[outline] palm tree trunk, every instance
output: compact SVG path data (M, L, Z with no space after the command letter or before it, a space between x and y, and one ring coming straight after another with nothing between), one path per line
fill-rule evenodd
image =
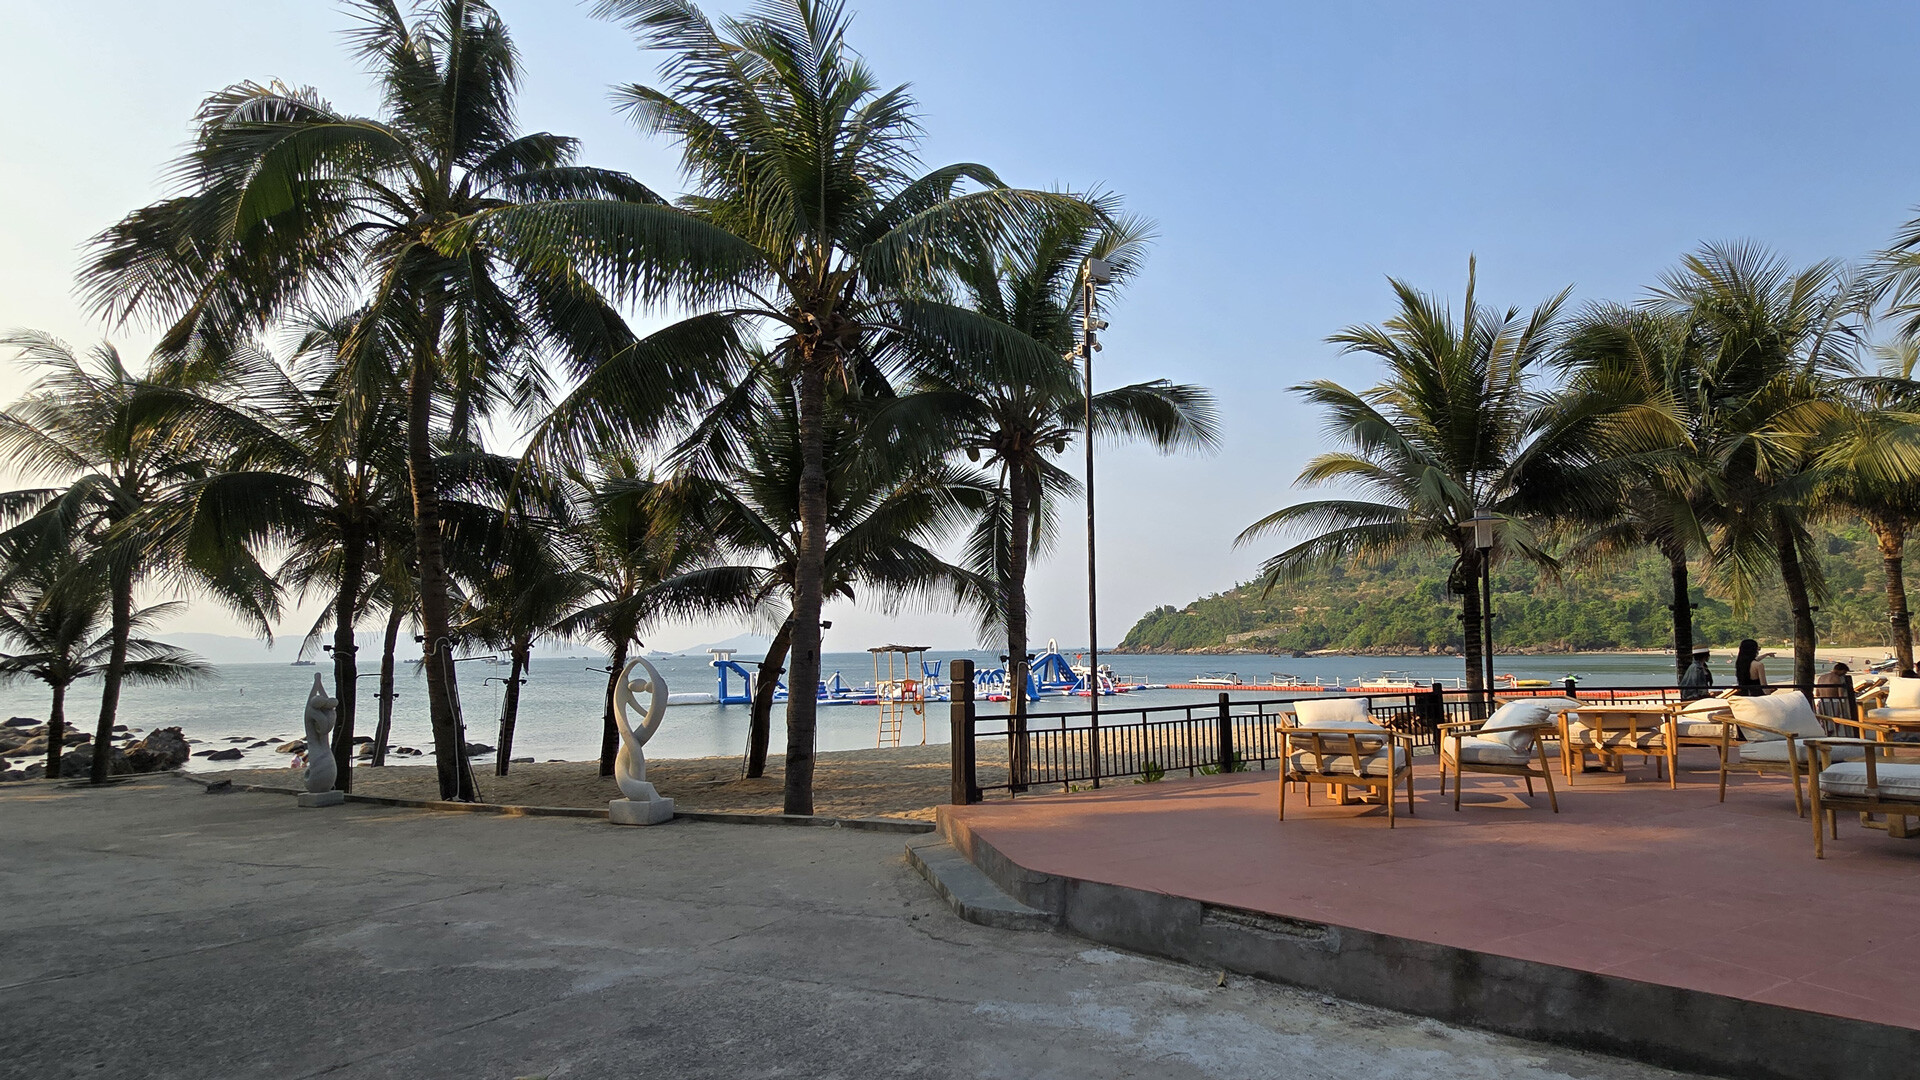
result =
M1904 538L1906 522L1875 522L1870 523L1878 541L1882 557L1892 645L1900 675L1907 675L1914 670L1913 645L1910 616L1904 584Z
M1665 551L1669 562L1673 594L1672 614L1673 636L1677 674L1683 677L1690 664L1693 636L1691 614L1689 569L1685 551Z
M351 772L353 760L357 693L357 668L354 629L358 613L357 604L364 574L365 545L358 531L350 527L343 530L341 583L336 599L334 653L336 713L336 725L331 739L333 756L337 764L336 790L351 792Z
M516 723L522 677L527 668L530 657L530 639L522 637L515 640L511 647L511 659L510 674L505 688L496 759L496 776L507 776L509 772L511 747Z
M1810 688L1815 678L1815 651L1817 642L1809 595L1795 539L1785 515L1776 514L1774 526L1776 553L1793 617L1794 649L1793 682L1804 688Z
M441 529L436 464L431 439L434 351L439 319L437 312L427 319L428 327L416 349L408 386L408 456L415 526L415 550L419 568L418 603L425 641L423 654L440 796L444 800L472 801L475 796L464 761L464 744L452 708L457 686L452 650L448 580Z
M793 621L790 616L778 629L758 670L751 708L749 743L745 775L750 779L764 776L770 740L771 714L778 681L790 649L793 633Z
M1465 664L1465 681L1472 715L1477 718L1485 715L1483 698L1486 690L1483 674L1483 637L1479 574L1480 552L1473 547L1462 551L1460 566L1460 577L1464 584L1462 625L1464 633L1463 655Z
M798 424L802 461L798 498L799 535L796 553L792 620L794 627L787 716L788 738L784 776L784 813L812 815L817 713L817 691L821 670L821 614L823 599L827 497L824 453L825 372L817 356L803 360L798 399Z
M1008 469L1010 524L1009 547L1003 600L1008 654L1007 662L1010 722L1009 761L1011 790L1018 792L1027 788L1028 748L1026 736L1028 611L1026 589L1031 521L1031 496L1024 462L1014 462Z
M396 602L389 613L385 633L379 680L379 704L374 747L370 763L374 766L384 766L391 728L393 710L397 638L406 613L405 609Z
M67 683L57 683L52 686L52 697L47 732L47 746L46 777L50 779L58 778L60 774L60 759L64 750L65 719L64 712Z
M111 741L124 674L131 628L133 604L133 581L131 568L115 568L111 573L111 641L108 664L105 670L101 710L95 734L89 780L94 784L104 784L109 776Z
M624 635L617 641L610 657L610 667L604 701L603 724L603 737L599 765L599 776L612 777L620 742L616 721L616 696L628 657L628 636Z

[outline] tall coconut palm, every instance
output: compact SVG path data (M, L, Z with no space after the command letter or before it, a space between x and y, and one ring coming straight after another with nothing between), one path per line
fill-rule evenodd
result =
M570 588L579 599L577 609L553 626L558 636L593 640L608 651L609 675L604 699L600 775L611 776L619 742L614 706L620 678L632 648L649 625L675 610L661 584L699 565L713 550L713 539L697 531L677 528L677 520L662 511L660 485L630 456L610 452L599 454L592 473L574 473L568 480L575 517L563 535L575 578Z
M1920 383L1914 379L1916 360L1920 360L1920 339L1906 337L1893 344L1876 349L1882 363L1877 375L1843 381L1839 390L1848 415L1817 458L1827 480L1819 501L1830 515L1854 518L1864 522L1875 537L1881 556L1891 645L1901 674L1914 671L1912 626L1904 579L1904 557L1907 534L1920 522L1920 477L1915 474L1914 461L1920 457Z
M1824 596L1825 584L1807 520L1823 481L1817 451L1845 420L1845 411L1833 391L1835 380L1853 373L1860 294L1840 265L1824 261L1797 271L1759 245L1708 245L1689 255L1651 292L1651 308L1686 318L1702 341L1702 395L1712 411L1711 482L1715 510L1710 565L1742 607L1769 574L1777 572L1787 594L1794 627L1794 683L1810 687L1815 675L1814 603Z
M1441 300L1392 279L1399 311L1382 325L1355 325L1327 339L1347 352L1377 357L1387 367L1382 383L1359 392L1323 379L1294 388L1325 411L1328 435L1352 449L1318 455L1303 468L1297 482L1308 485L1345 484L1359 488L1359 497L1302 502L1273 512L1250 525L1235 541L1241 545L1278 533L1305 530L1309 536L1266 560L1262 571L1268 590L1320 566L1385 557L1420 547L1452 550L1457 558L1452 588L1463 600L1466 686L1478 696L1483 687L1479 577L1483 556L1463 526L1484 506L1501 516L1490 558L1510 554L1546 560L1521 513L1530 471L1551 465L1557 437L1545 397L1533 387L1533 377L1551 347L1564 292L1527 312L1481 308L1475 294L1475 266L1470 262L1465 300L1458 318Z
M702 428L702 442L682 447L681 460L690 466L665 493L682 525L712 535L732 561L699 568L662 582L662 599L679 611L755 611L778 625L755 682L745 775L755 778L764 774L778 677L796 631L795 599L800 533L795 480L803 467L797 394L791 384L769 371L759 394ZM946 562L931 546L992 503L992 488L979 473L944 460L943 446L929 450L914 441L886 438L891 429L873 429L864 410L834 407L826 425L823 454L827 477L827 539L823 583L828 596L876 601L886 610L914 601L944 600L991 613L997 606L993 580ZM796 677L789 681L789 700L816 687Z
M1099 312L1140 268L1152 227L1143 220L1117 216L1115 199L1097 200L1093 212L1058 213L1032 242L1002 253L976 243L954 267L967 306L1046 344L1059 361L1039 370L1029 363L988 364L955 377L931 368L916 374L909 394L881 413L882 425L945 442L998 473L995 499L968 541L968 568L997 583L1005 644L1011 663L1027 656L1027 577L1032 560L1050 538L1055 504L1078 493L1079 483L1052 462L1085 427L1086 391L1069 357L1079 347L1077 320L1088 258L1105 259L1115 286L1105 291ZM1216 410L1206 389L1160 379L1116 388L1093 396L1095 430L1106 438L1142 440L1163 452L1212 449L1219 442Z
M358 672L354 630L368 600L370 570L380 537L406 525L407 475L404 409L391 393L361 394L346 384L338 351L358 319L308 319L289 371L263 350L247 347L232 349L221 364L222 377L241 392L230 396L179 395L179 424L197 443L226 447L217 471L182 486L151 515L161 544L210 562L277 547L286 553L275 577L299 596L319 588L332 599L308 638L312 642L331 623L337 716L332 742L338 766L337 789L351 792Z
M517 133L513 105L520 74L516 51L504 23L484 0L431 0L411 20L394 0L359 0L351 41L379 83L383 106L377 118L341 112L312 90L243 82L211 96L200 111L197 140L176 168L183 192L132 214L100 236L83 278L97 311L118 319L137 318L165 325L162 349L179 350L196 341L214 353L305 304L363 295L367 304L340 356L353 386L400 377L406 388L406 440L429 701L443 798L474 798L452 709L456 686L434 430L442 423L457 443L471 444L474 423L508 396L520 407L537 407L546 388L545 357L586 370L634 344L625 323L581 275L574 250L591 239L595 208L611 204L666 213L655 195L623 174L577 165L577 141L548 133ZM689 263L649 241L650 268ZM383 370L397 344L405 371ZM655 380L665 398L679 388L669 380Z
M266 569L243 551L196 549L170 559L148 517L186 486L207 477L211 466L185 438L178 422L181 397L193 395L191 379L180 371L142 377L129 369L113 346L104 344L83 355L52 336L26 331L3 340L43 373L24 396L0 413L0 455L20 474L59 477L65 486L26 489L0 496L0 504L15 521L0 539L12 559L28 564L72 550L88 550L88 565L107 580L110 628L91 780L102 784L108 776L108 751L122 685L128 673L137 614L133 599L137 585L165 574L177 584L203 590L269 637L279 606L277 591Z
M477 578L458 626L462 634L508 653L510 664L504 687L496 756L496 775L508 775L520 699L534 644L580 606L593 582L570 566L561 551L556 530L566 524L522 517L515 518L504 539L506 548L492 563L491 572Z
M745 343L761 336L775 343L784 376L797 388L804 463L796 484L800 532L793 617L793 682L811 686L820 676L820 609L825 588L827 481L823 452L830 384L867 385L932 354L958 364L993 351L1050 364L1049 350L996 321L933 299L945 249L968 236L999 242L1027 234L1046 213L1073 200L1047 193L1009 190L984 166L959 163L919 174L914 154L921 131L905 88L884 89L846 42L847 17L838 0L769 0L742 17L715 22L685 0L599 0L595 12L629 26L643 46L664 52L661 87L629 86L617 95L642 132L676 139L693 189L676 210L597 210L568 217L565 228L626 291L645 300L677 299L702 313L667 328L596 370L556 411L535 445L544 453L573 452L658 422L672 386L656 374L662 360L735 387L754 378ZM785 810L811 813L817 701L804 692L789 698Z
M116 648L110 613L112 599L107 579L72 553L63 551L13 570L0 586L0 639L10 651L0 655L0 682L32 677L48 685L52 695L48 721L46 776L60 777L65 728L65 700L73 683L105 672ZM168 684L186 683L209 674L212 668L193 654L145 637L129 637L123 646L122 681ZM129 627L137 632L176 614L185 606L176 602L135 609Z
M1701 341L1684 315L1666 314L1604 302L1585 309L1564 336L1557 357L1570 375L1563 394L1588 411L1596 468L1608 469L1615 480L1597 485L1604 495L1579 509L1573 551L1584 557L1601 560L1646 546L1653 546L1668 563L1671 583L1673 643L1677 676L1688 668L1693 645L1690 560L1709 543L1706 515L1713 504L1713 462L1706 455L1716 441L1710 425L1717 414L1701 376Z

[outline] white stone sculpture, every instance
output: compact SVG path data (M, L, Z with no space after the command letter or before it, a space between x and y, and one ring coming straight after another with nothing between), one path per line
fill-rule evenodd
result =
M337 764L330 748L330 737L336 721L337 700L327 693L320 674L316 673L304 713L306 740L306 766L304 777L307 792L300 795L298 801L300 806L320 806L337 805L344 801L344 793L333 790L337 777Z
M614 772L616 781L625 798L610 801L610 821L619 824L649 825L669 821L674 815L674 800L660 796L657 790L645 777L646 764L643 748L658 729L664 717L668 699L667 686L655 667L645 658L635 658L622 672L615 698L615 715L621 746L616 758ZM648 694L644 720L637 732L629 716L629 709L640 711L638 694ZM647 678L630 679L636 667L645 667Z

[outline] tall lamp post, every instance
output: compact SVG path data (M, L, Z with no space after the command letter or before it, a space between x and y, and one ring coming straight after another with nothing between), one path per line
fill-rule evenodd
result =
M1099 787L1100 763L1099 707L1100 697L1097 609L1094 480L1094 457L1093 354L1101 348L1095 333L1109 325L1095 315L1097 286L1112 282L1111 266L1105 259L1090 257L1087 263L1084 287L1082 338L1079 354L1084 364L1085 392L1084 434L1085 438L1085 482L1087 519L1088 643L1088 677L1090 716L1090 740L1095 789Z
M1473 517L1462 524L1462 529L1471 529L1474 546L1479 552L1481 603L1481 622L1476 631L1482 635L1483 669L1483 686L1489 702L1493 700L1493 614L1491 608L1490 568L1492 551L1495 540L1495 526L1499 519L1489 507L1477 506Z

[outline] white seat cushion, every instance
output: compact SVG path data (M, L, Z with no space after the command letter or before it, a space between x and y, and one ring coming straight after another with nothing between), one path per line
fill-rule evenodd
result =
M1823 737L1827 735L1806 697L1793 689L1763 697L1738 697L1729 699L1728 706L1747 739L1761 741L1781 738L1780 732L1790 733L1799 738Z
M1374 721L1370 711L1370 699L1366 697L1330 697L1315 699L1305 699L1294 702L1294 710L1298 727L1381 727Z
M1920 678L1895 677L1888 680L1888 695L1884 706L1890 709L1920 709Z
M1920 708L1904 708L1884 707L1871 709L1866 712L1866 717L1870 720L1876 720L1886 722L1920 722Z
M1503 740L1492 737L1469 736L1460 739L1457 745L1458 761L1465 764L1512 765L1527 765L1533 759L1529 751L1517 751ZM1443 740L1443 753L1451 757L1456 753L1456 745L1452 739Z
M1348 754L1334 754L1316 755L1309 750L1297 750L1288 756L1288 771L1293 774L1326 775L1355 775L1354 758ZM1371 777L1386 777L1406 767L1407 757L1404 747L1395 746L1390 752L1384 749L1361 758L1363 775Z
M1745 762L1785 764L1787 760L1787 742L1783 739L1774 738L1746 743L1739 748L1739 760ZM1864 748L1855 746L1844 745L1831 747L1832 761L1857 761L1864 758ZM1796 740L1794 747L1796 761L1804 766L1808 761L1808 746Z
M1492 733L1479 737L1502 743L1523 757L1532 749L1534 733L1523 730L1498 731L1494 729L1519 727L1525 725L1549 723L1554 714L1546 703L1528 699L1522 699L1509 702L1501 706L1483 722L1480 730Z
M1920 802L1920 764L1907 764L1881 761L1875 764L1880 797ZM1863 761L1841 763L1830 766L1820 773L1818 782L1822 792L1839 795L1866 796L1866 765Z
M1677 717L1675 721L1676 735L1681 738L1690 738L1721 739L1727 726L1722 723L1697 718Z

